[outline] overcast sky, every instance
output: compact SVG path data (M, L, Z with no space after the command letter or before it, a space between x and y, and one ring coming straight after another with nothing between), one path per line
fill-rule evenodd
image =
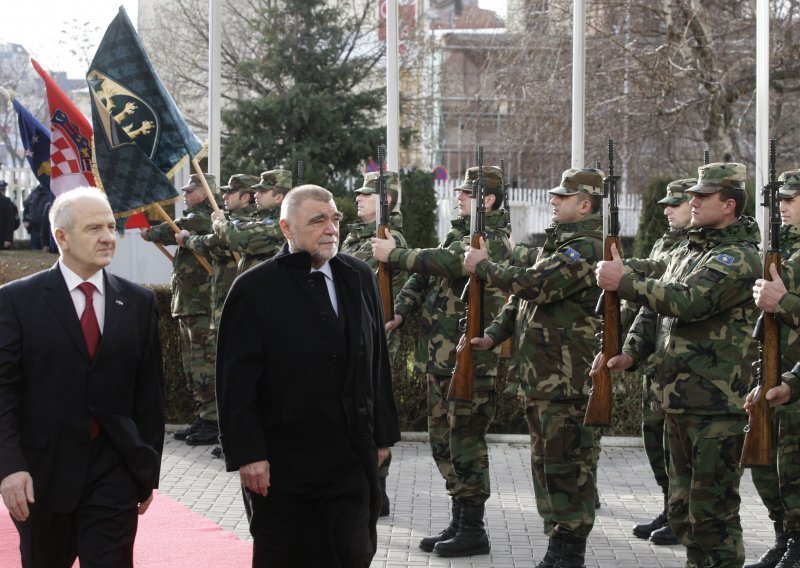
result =
M90 60L107 27L116 15L120 4L124 6L132 22L137 24L138 0L28 0L24 2L17 0L5 0L0 15L0 43L16 43L22 45L47 70L67 71L70 78L83 78L88 64L84 61L70 54L64 45L77 35L84 23L88 23L87 34L92 43L89 55ZM506 0L478 0L481 7L497 11L504 19L506 15Z

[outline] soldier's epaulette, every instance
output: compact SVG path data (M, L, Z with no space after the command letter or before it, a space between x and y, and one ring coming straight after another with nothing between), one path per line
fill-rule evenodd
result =
M570 263L578 262L581 258L581 254L576 250L568 246L560 248L557 252L563 259Z

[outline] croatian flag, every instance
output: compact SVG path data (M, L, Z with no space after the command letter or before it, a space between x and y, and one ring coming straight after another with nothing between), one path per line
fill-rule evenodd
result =
M92 170L92 127L88 121L56 83L41 67L35 60L31 59L31 64L45 82L51 123L51 139L50 152L51 176L50 187L55 196L80 186L96 186Z

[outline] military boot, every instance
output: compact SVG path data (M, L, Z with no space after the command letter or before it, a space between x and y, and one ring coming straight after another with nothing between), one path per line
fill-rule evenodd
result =
M649 539L652 533L668 525L667 513L668 499L666 492L665 491L664 500L664 510L650 522L638 524L634 526L632 531L634 536L643 539Z
M390 503L389 498L386 492L386 478L379 478L379 482L381 489L382 496L381 499L381 506L379 516L382 517L388 516L390 513Z
M782 559L787 550L787 542L789 538L788 534L783 529L783 523L774 522L775 537L775 541L772 547L763 554L757 562L745 566L745 568L774 568Z
M597 510L601 508L601 504L598 487L597 482L597 466L595 465L591 470L593 475L594 481L594 508Z
M585 559L586 538L574 537L563 537L563 543L561 557L555 565L558 568L585 568Z
M490 544L484 526L484 519L485 505L471 505L464 503L462 507L460 525L455 537L435 543L434 552L443 557L461 557L485 554L490 553Z
M218 422L207 420L200 418L201 423L199 428L194 432L186 436L185 443L190 446L211 445L219 443L219 435Z
M657 530L653 531L649 539L653 544L660 545L674 545L679 543L669 523L667 525Z
M558 561L561 559L561 555L564 541L560 536L555 535L549 538L548 547L545 555L536 568L554 568L558 565Z
M779 562L775 566L775 568L800 568L800 533L792 531L793 532L788 533L788 540L786 550Z
M460 524L462 505L457 499L453 498L452 503L452 516L449 526L436 535L427 536L422 539L419 544L419 548L427 552L432 552L436 543L449 539L456 535Z
M203 424L204 420L198 416L195 419L192 424L185 428L175 431L172 437L177 440L184 441L189 435L193 434L199 430Z

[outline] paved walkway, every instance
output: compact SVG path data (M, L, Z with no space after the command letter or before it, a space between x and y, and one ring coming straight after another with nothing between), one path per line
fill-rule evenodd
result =
M387 489L392 501L392 514L380 520L378 526L379 545L372 567L399 568L409 566L523 568L534 567L544 554L547 545L533 497L527 436L496 436L490 447L491 480L493 494L487 504L486 522L492 546L491 555L449 560L422 551L417 547L420 537L441 530L449 521L448 500L444 492L444 485L430 455L424 435L409 434L395 448ZM652 477L643 449L635 438L605 438L599 466L598 483L602 503L587 548L586 567L653 567L668 568L684 566L685 556L682 546L657 546L631 536L632 524L655 517L662 505L662 496ZM245 539L250 538L243 509L237 475L225 473L222 460L211 457L209 447L190 447L174 440L168 435L162 470L161 491ZM751 482L750 473L746 472L742 480L742 516L747 560L757 559L769 546L773 539L772 526Z

